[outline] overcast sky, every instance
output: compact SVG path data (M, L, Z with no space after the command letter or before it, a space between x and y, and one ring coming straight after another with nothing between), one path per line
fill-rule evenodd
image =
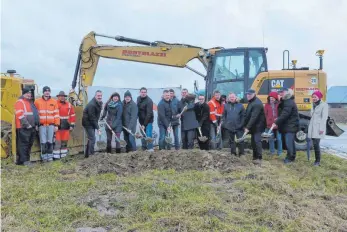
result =
M124 1L55 0L1 0L1 71L4 72L8 69L14 69L27 78L33 78L40 86L48 85L55 89L69 90L73 77L79 46L83 37L91 31L111 35L118 35L152 41L160 40L169 42L186 43L207 48L218 46L229 48L243 46L268 46L268 63L270 69L282 69L282 52L285 48L290 50L291 59L297 59L300 66L318 67L319 62L315 54L316 49L325 49L324 68L328 75L328 85L347 85L347 0L288 0L284 1L274 0L244 0L240 1L226 0L213 1L209 0L133 0ZM152 87L184 86L192 89L194 80L198 80L202 88L204 79L188 70L176 68L105 59L101 58L93 85L138 88L143 86ZM97 39L99 43L119 45L117 41ZM202 66L197 62L192 62L192 66L202 71Z

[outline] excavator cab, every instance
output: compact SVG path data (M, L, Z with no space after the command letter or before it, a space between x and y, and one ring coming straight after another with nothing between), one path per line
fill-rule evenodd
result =
M251 48L245 47L247 48L242 48L224 49L217 51L212 60L212 67L207 76L207 84L206 86L209 100L212 97L213 91L218 89L222 94L227 95L231 92L234 92L240 100L240 102L246 102L245 93L252 85L256 77L259 73L268 71L266 53L268 48L259 47Z

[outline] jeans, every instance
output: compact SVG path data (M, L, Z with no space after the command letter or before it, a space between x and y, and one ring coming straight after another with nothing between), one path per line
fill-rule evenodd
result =
M321 158L320 141L320 139L314 139L316 138L309 139L308 137L307 142L307 153L309 157L310 153L311 141L312 141L315 154L315 162L320 162Z
M162 149L170 150L171 148L171 144L167 144L165 140L165 138L167 134L167 130L164 125L159 125L159 150L164 150Z
M126 142L127 143L126 148L126 152L135 151L136 151L137 147L136 149L136 144L135 137L127 132L128 131L123 130L124 139Z
M212 123L211 122L210 129L210 136L211 140L212 140L216 139L217 133L217 127ZM221 149L223 148L222 144L223 146L223 140L221 135L220 136L220 140L218 144L216 143L212 143L211 141L211 149ZM221 130L220 133L221 134Z
M147 150L153 149L153 142L148 142L143 138L141 141L142 145L142 149L144 150L149 149ZM153 127L152 123L148 123L146 127L145 128L145 132L147 137L152 138L152 135Z
M295 139L295 133L285 133L285 141L287 149L287 155L286 159L292 161L294 161L296 157Z
M193 149L194 147L195 130L196 129L193 129L189 130L182 130L181 134L182 142L182 148L185 149Z
M256 133L252 133L251 138L251 144L253 152L253 160L259 159L260 161L262 158L262 145L261 136L261 132L254 132Z
M235 135L237 138L241 138L242 137L244 132L243 130L233 131L226 130L229 134L229 143L230 141L231 154L237 155L236 154L236 150ZM239 155L243 155L244 153L244 143L243 141L237 144Z
M174 136L174 140L175 150L179 150L180 148L179 133L179 125L174 125L176 126L172 126Z
M273 130L272 132L274 135L277 141L277 155L281 155L283 151L282 144L282 134L277 130ZM275 152L275 140L273 136L269 139L269 146L271 154L274 154ZM269 128L267 128L266 131L267 133L269 130Z
M89 156L94 154L94 148L96 140L95 135L95 129L93 128L88 127L84 129L86 130L85 131L87 135L87 146L85 152L85 156L88 157L89 157Z

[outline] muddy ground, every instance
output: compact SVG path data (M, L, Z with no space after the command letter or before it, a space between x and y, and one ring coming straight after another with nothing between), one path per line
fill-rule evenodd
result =
M107 173L112 172L116 173L118 175L123 175L156 169L174 169L178 171L189 170L205 170L212 169L219 170L223 172L228 172L232 170L250 165L245 159L241 159L230 155L229 151L215 151L185 150L174 151L170 150L171 151L160 151L150 152L138 151L127 154L127 153L116 154L98 153L86 159L80 161L77 166L78 172L83 172L87 174Z

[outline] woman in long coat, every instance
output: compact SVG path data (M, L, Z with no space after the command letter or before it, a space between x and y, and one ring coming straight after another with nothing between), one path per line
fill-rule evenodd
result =
M328 116L328 107L327 103L323 102L322 97L323 99L323 94L318 90L312 94L312 96L313 106L311 110L311 119L309 124L308 133L308 138L312 140L313 145L315 154L315 160L314 165L316 166L320 166L321 155L320 144L320 140L324 138L326 133L326 124ZM311 146L310 141L308 144L309 148ZM308 148L308 152L310 152L309 150Z

